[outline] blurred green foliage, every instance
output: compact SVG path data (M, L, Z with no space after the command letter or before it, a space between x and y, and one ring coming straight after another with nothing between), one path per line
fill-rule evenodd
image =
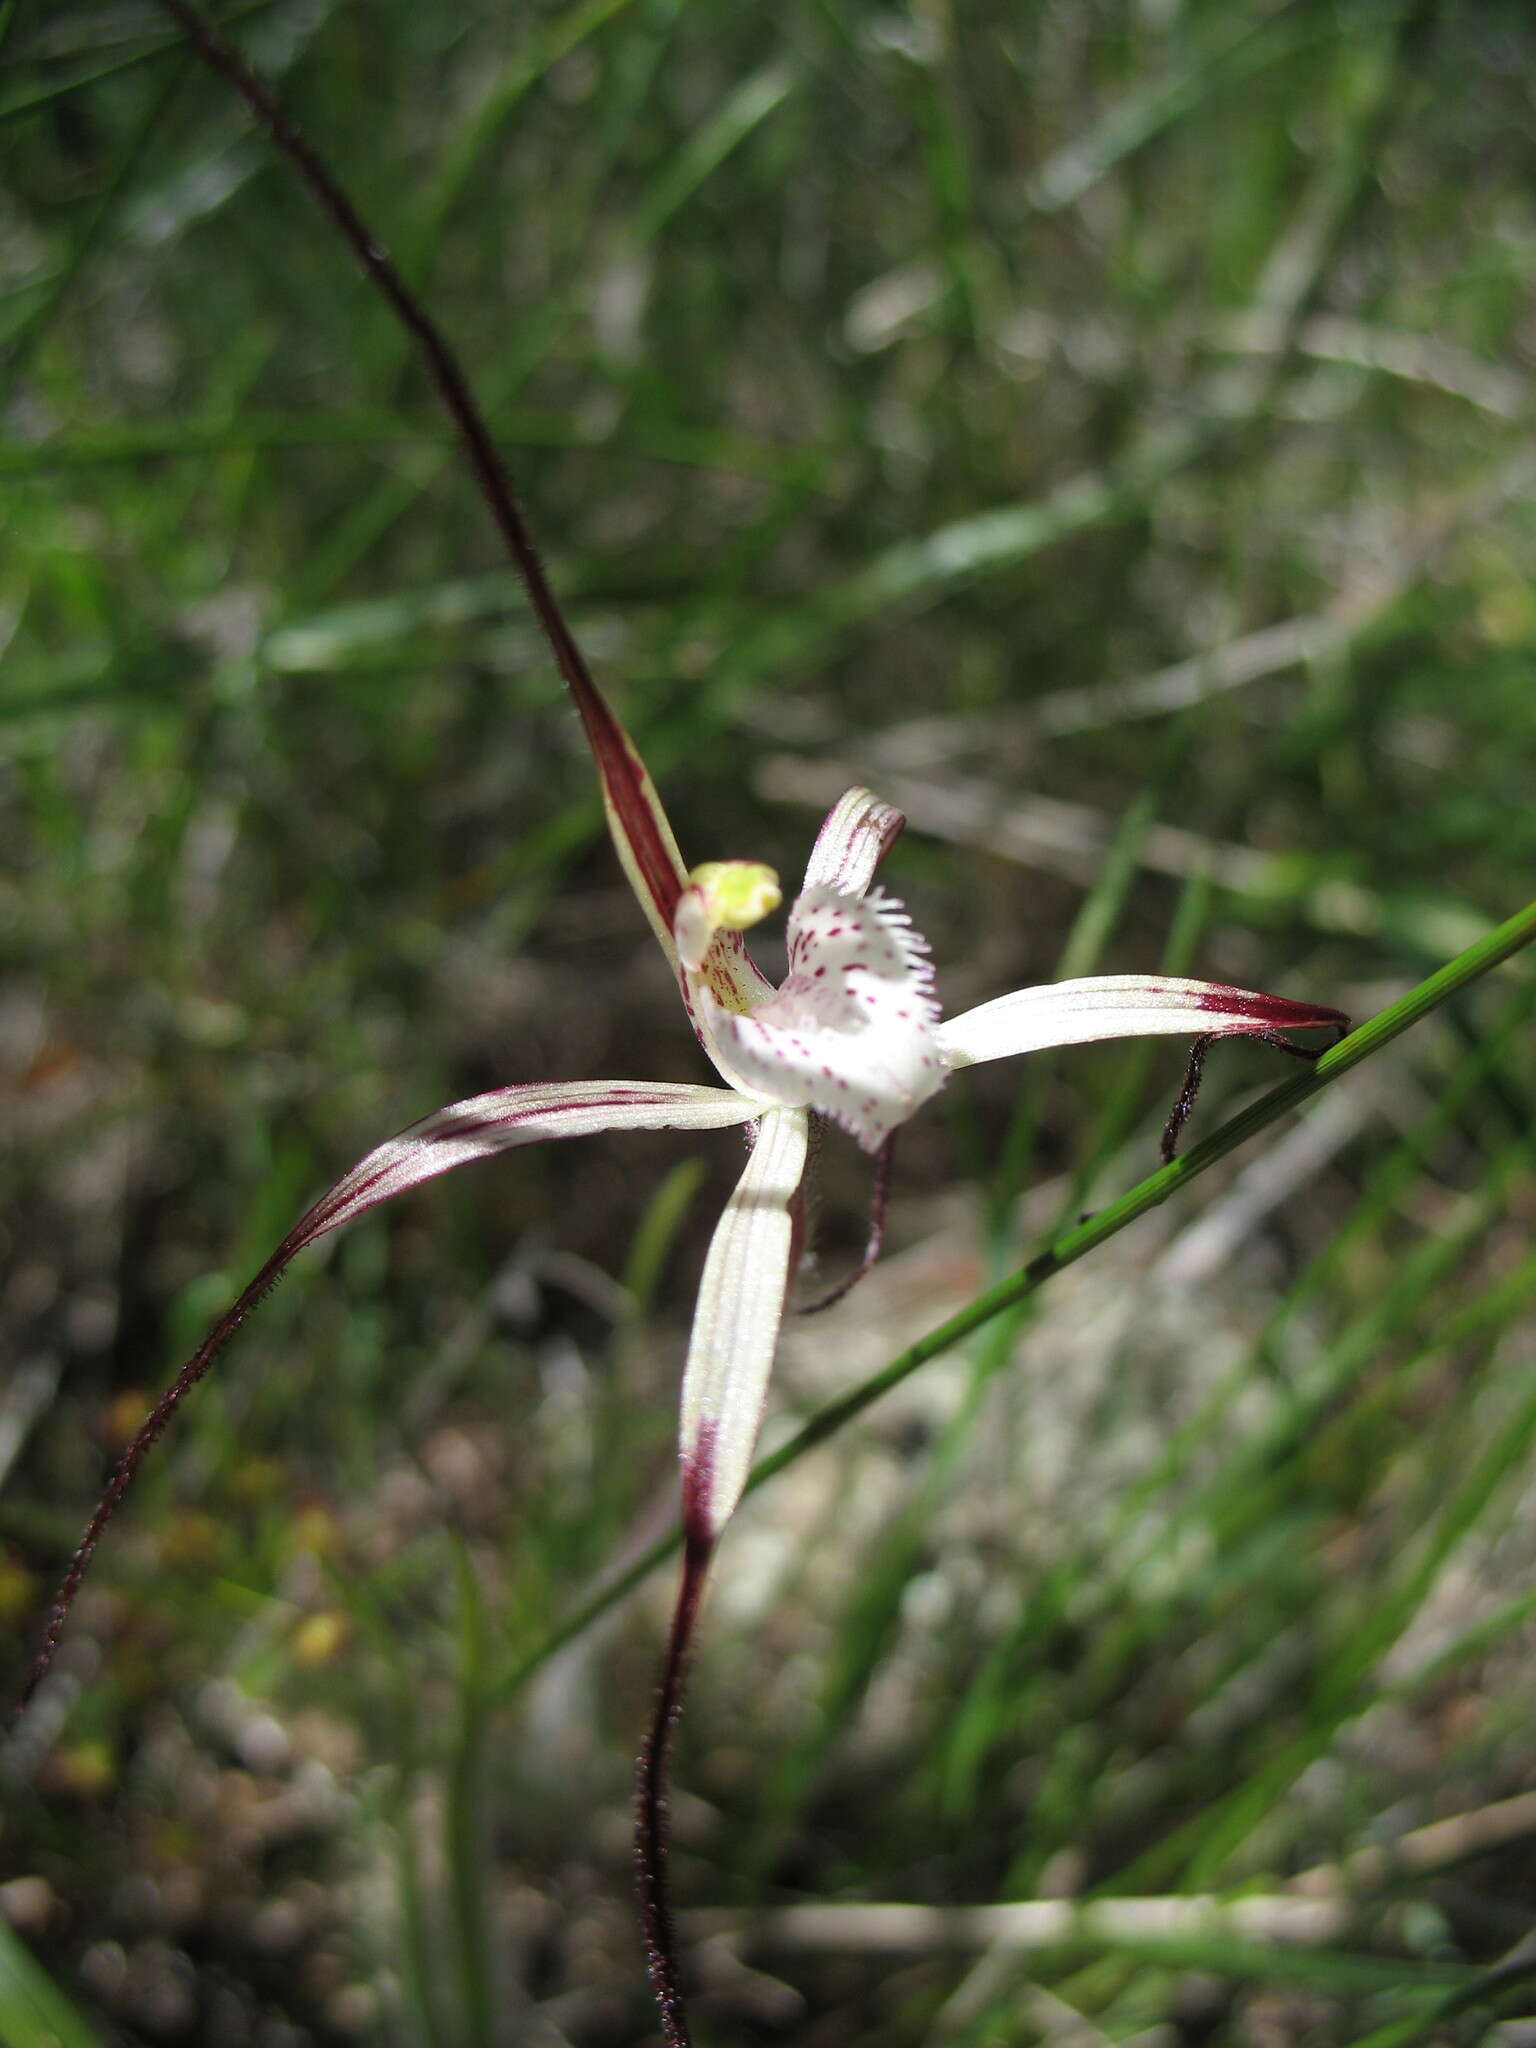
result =
M1531 894L1536 645L1532 552L1536 25L1497 0L911 0L911 4L258 0L225 13L464 352L582 639L652 761L688 855L800 859L821 806L864 778L913 818L889 877L931 939L951 1008L1053 973L1178 967L1371 1011ZM1530 969L1515 963L762 1490L727 1541L678 1764L679 1907L808 1909L698 1955L700 2035L742 2043L1518 2044L1532 1905L1529 1707L1535 1582ZM567 1074L700 1078L664 974L611 860L575 724L416 363L291 174L144 0L21 0L0 10L0 506L0 1186L0 1603L9 1687L115 1441L315 1190L391 1128L473 1089ZM135 2042L639 2043L652 2037L630 1906L626 1803L666 1588L603 1622L507 1696L559 1618L671 1514L675 1378L702 1241L737 1152L658 1137L531 1153L426 1191L310 1257L197 1397L116 1522L53 1678L8 1760L0 1842L3 1935L0 2028L7 2043L98 2037ZM1093 1049L966 1077L902 1143L891 1260L830 1320L791 1335L775 1401L791 1418L874 1367L1151 1163L1178 1055ZM1210 1927L1027 1944L937 1918L900 1944L811 1907L1255 1895ZM824 1158L824 1266L862 1243L862 1165L837 1143ZM1273 1075L1262 1049L1221 1048L1200 1118ZM1301 1896L1347 1902L1304 1940L1275 1931Z

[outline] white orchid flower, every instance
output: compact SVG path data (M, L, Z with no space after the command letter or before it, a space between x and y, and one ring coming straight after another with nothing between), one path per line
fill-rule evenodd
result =
M695 1034L728 1088L697 1091L686 1113L695 1126L736 1117L756 1125L749 1159L707 1253L682 1380L681 1419L684 1561L659 1694L639 1765L636 1862L649 1967L668 2048L687 2048L689 2036L666 1892L668 1762L690 1643L715 1542L743 1494L799 1245L800 1202L814 1115L838 1123L881 1162L868 1261L877 1251L892 1136L959 1069L1015 1054L1111 1038L1174 1034L1194 1040L1185 1082L1163 1137L1167 1157L1193 1102L1205 1049L1216 1035L1250 1035L1300 1055L1288 1032L1348 1028L1340 1011L1247 990L1172 977L1133 976L1081 979L1015 991L944 1022L935 992L928 948L900 904L873 886L880 863L904 824L900 813L863 788L849 790L823 821L787 924L788 974L776 988L758 971L740 935L778 907L781 892L772 869L742 859L709 862L688 872L641 757L587 678L571 682L602 781L608 821L622 864L673 968Z
M892 1135L962 1068L1020 1053L1104 1039L1167 1033L1195 1040L1185 1084L1164 1137L1166 1154L1192 1103L1205 1047L1217 1035L1251 1035L1298 1054L1290 1031L1348 1027L1334 1009L1221 985L1152 975L1093 978L1022 989L943 1021L927 948L901 905L873 885L879 865L905 820L867 789L850 789L823 821L787 924L788 974L777 988L755 966L741 935L780 904L777 876L759 863L723 859L687 871L640 755L587 677L572 684L599 771L610 827L622 864L674 970L692 1028L724 1087L626 1080L517 1083L448 1105L370 1151L298 1220L163 1394L120 1459L58 1591L28 1690L44 1675L102 1530L176 1408L299 1251L381 1203L452 1169L530 1143L628 1130L750 1128L750 1156L707 1252L682 1379L680 1444L685 1558L660 1693L640 1763L636 1862L649 1966L669 2048L686 2048L689 2037L666 1901L666 1778L687 1653L715 1543L744 1492L800 1240L801 1197L816 1116L840 1125L880 1161L870 1248L855 1280L877 1253Z
M787 924L788 974L777 988L760 974L740 935L780 904L777 876L758 863L725 859L686 871L665 813L632 743L602 701L581 709L602 779L609 823L622 863L675 972L694 1032L730 1092L700 1090L674 1121L697 1127L736 1119L757 1124L752 1153L708 1252L683 1379L680 1448L689 1533L711 1543L734 1510L747 1478L799 1240L798 1198L809 1155L810 1118L819 1114L843 1127L872 1154L960 1069L1011 1055L1111 1038L1174 1035L1196 1040L1197 1055L1168 1134L1169 1148L1191 1100L1200 1049L1216 1035L1250 1035L1300 1054L1287 1032L1347 1026L1338 1010L1233 987L1165 976L1094 977L1017 990L946 1021L941 1018L927 946L899 903L873 886L878 867L905 822L900 813L863 788L848 791L822 824Z
M777 988L755 966L741 934L779 905L778 878L760 863L725 859L686 871L663 808L636 749L595 688L577 701L600 774L610 829L623 866L674 970L692 1027L725 1087L622 1080L519 1083L447 1105L368 1153L306 1212L215 1326L149 1415L114 1474L60 1591L46 1637L45 1663L105 1522L178 1404L300 1250L388 1199L452 1169L530 1143L617 1131L754 1126L749 1159L707 1253L683 1377L680 1453L689 1536L711 1546L737 1504L748 1475L800 1237L798 1198L808 1163L813 1115L838 1123L872 1154L962 1067L1042 1049L1120 1037L1253 1035L1298 1053L1287 1032L1347 1026L1340 1011L1228 986L1160 976L1091 978L1025 988L943 1021L926 946L899 903L872 886L880 863L904 824L901 814L864 789L850 789L823 821L787 922L788 974ZM1169 1131L1188 1110L1189 1086Z

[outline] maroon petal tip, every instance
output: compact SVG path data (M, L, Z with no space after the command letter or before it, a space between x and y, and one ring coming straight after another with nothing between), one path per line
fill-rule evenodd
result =
M1199 996L1199 1008L1222 1014L1222 1022L1212 1028L1222 1034L1333 1028L1341 1037L1351 1028L1348 1015L1331 1007L1226 985L1213 985Z

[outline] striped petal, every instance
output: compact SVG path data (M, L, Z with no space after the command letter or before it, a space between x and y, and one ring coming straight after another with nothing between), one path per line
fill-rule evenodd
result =
M807 1162L809 1119L803 1110L775 1110L763 1116L750 1159L717 1227L706 1259L683 1379L680 1448L689 1534L701 1541L713 1540L733 1512L749 1472L785 1304L797 1231L795 1205Z
M102 1532L145 1458L181 1404L300 1251L323 1236L392 1197L456 1167L527 1143L621 1129L710 1129L746 1122L762 1114L763 1105L731 1092L689 1085L617 1081L513 1086L460 1101L416 1123L365 1156L305 1213L227 1310L215 1321L199 1347L160 1397L120 1457L61 1584L27 1686L28 1697L47 1670L73 1602Z
M1299 1030L1348 1028L1348 1018L1335 1009L1235 987L1171 977L1121 976L1072 980L1013 992L941 1024L937 1037L947 1067L958 1068L1057 1046L1144 1035L1245 1035L1272 1037Z
M686 884L686 872L671 826L654 785L635 744L596 688L588 682L582 688L572 685L580 718L599 775L608 828L626 876L669 961L674 961L673 926L679 898Z
M318 1239L395 1196L455 1168L530 1143L624 1129L715 1129L743 1123L761 1115L764 1105L732 1091L682 1084L619 1081L515 1085L454 1103L417 1122L366 1155L305 1213L213 1329L185 1372L197 1379L298 1253Z

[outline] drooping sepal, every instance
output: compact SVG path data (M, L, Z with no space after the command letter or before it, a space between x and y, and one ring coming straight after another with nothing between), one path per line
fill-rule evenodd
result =
M796 1236L795 1204L807 1161L809 1121L803 1110L771 1110L762 1117L751 1156L711 1241L696 1306L683 1382L680 1447L689 1535L701 1543L711 1542L731 1515L748 1476L785 1306Z
M694 1085L616 1081L518 1084L454 1103L415 1123L371 1152L318 1201L284 1241L288 1256L382 1201L457 1167L529 1143L624 1129L715 1129L750 1121L762 1107L732 1091Z

